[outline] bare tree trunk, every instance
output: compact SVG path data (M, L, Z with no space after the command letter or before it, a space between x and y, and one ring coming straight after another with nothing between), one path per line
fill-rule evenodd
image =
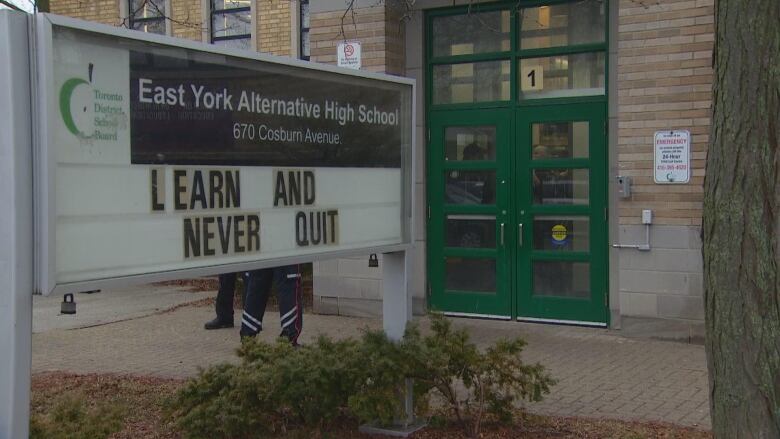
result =
M780 253L780 0L716 0L716 38L714 58L715 67L713 120L705 182L703 242L707 339L706 343L710 382L710 400L714 434L718 438L780 438L780 274L778 270Z

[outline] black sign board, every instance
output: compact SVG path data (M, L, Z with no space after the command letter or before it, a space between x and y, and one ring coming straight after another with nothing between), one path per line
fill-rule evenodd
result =
M131 161L136 164L348 167L385 167L400 168L403 126L411 117L403 112L408 106L404 89L394 84L322 72L313 73L307 69L217 55L210 59L202 53L179 51L173 54L130 51Z

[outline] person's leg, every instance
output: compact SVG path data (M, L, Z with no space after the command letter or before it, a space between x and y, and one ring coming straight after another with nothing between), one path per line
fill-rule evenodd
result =
M276 285L279 305L281 332L281 336L288 338L293 345L297 345L298 338L302 330L303 318L303 310L302 289L300 265L288 265L290 266L279 267L274 270L274 278Z
M254 336L262 330L262 323L273 274L273 269L261 269L249 272L246 282L246 287L245 300L240 333L241 337Z
M236 273L219 274L219 287L215 303L216 318L210 321L205 324L205 329L212 329L229 328L234 326L233 309L233 301L236 278Z

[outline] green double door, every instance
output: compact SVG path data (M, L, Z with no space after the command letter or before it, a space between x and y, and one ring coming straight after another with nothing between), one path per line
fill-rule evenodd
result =
M428 254L429 304L431 309L455 315L604 325L607 321L607 266L605 109L603 104L588 103L497 109L433 111L429 113L430 142L428 161Z

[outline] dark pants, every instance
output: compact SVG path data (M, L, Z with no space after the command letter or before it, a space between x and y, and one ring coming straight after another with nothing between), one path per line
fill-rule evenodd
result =
M216 312L217 318L221 321L233 322L234 318L233 306L235 286L237 277L237 273L227 273L219 275L219 287L215 303Z
M291 342L296 343L302 329L303 317L303 309L300 265L291 265L281 267L262 269L249 272L246 291L246 299L242 319L241 336L255 336L262 328L262 322L272 284L276 289L280 315L281 336L288 338Z

